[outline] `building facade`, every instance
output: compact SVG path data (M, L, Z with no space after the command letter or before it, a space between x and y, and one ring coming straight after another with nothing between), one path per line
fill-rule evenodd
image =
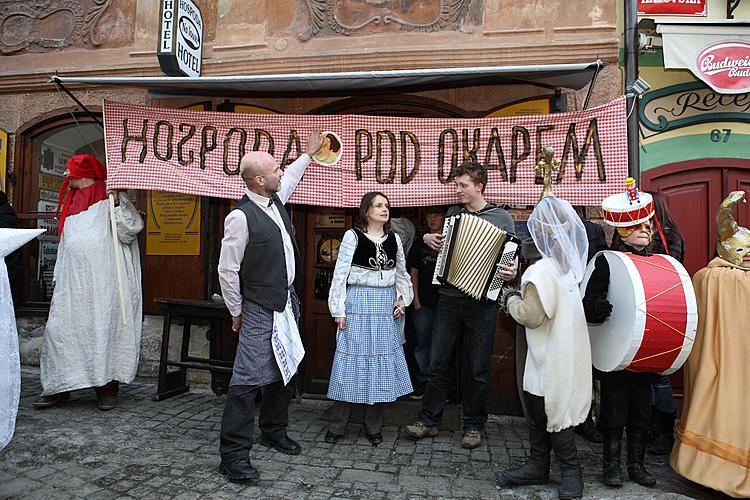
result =
M3 186L26 227L55 227L52 217L67 157L87 151L104 158L102 127L97 123L103 99L157 106L247 113L346 114L428 117L477 117L545 113L583 108L588 88L577 90L532 85L522 80L507 84L412 88L407 91L311 93L215 96L197 94L179 97L159 95L135 88L78 85L69 90L95 115L91 116L48 80L53 76L163 76L157 56L162 0L78 0L35 2L9 0L0 3L0 128L7 133L8 160L2 171ZM478 0L297 0L283 3L269 0L196 0L202 14L202 76L246 75L496 66L526 66L604 61L608 65L600 72L590 93L589 106L603 104L623 94L618 56L621 44L622 6L615 0L574 1ZM226 200L147 193L132 193L150 224L141 239L145 313L158 314L155 297L206 299L218 291L216 270L223 218L233 205ZM304 392L325 393L334 347L334 327L327 310L324 289L334 263L323 254L352 223L352 210L294 206L292 212L305 265L302 331L308 353L302 372ZM50 233L24 250L25 280L19 285L18 306L20 312L43 314L52 292L50 280L55 258L56 238ZM498 322L493 360L493 412L519 413L515 368L515 324L504 318ZM404 206L405 214L421 227L422 211ZM167 221L175 210L183 216Z

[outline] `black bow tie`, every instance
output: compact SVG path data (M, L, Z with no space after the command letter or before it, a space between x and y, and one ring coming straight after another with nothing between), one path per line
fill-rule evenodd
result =
M273 203L273 199L269 199L267 207L271 207Z

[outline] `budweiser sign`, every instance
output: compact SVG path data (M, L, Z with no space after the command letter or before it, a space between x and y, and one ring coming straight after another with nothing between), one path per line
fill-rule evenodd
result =
M703 49L698 55L695 63L696 75L716 91L722 93L744 93L750 91L750 43L739 41L727 41L712 44Z

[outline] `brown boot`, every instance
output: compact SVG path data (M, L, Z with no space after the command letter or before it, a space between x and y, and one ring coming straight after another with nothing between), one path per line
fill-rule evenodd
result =
M62 402L66 401L70 399L70 393L67 391L63 392L46 396L40 396L33 404L34 408L43 409L48 408Z
M112 381L105 385L100 387L94 387L97 395L97 408L102 411L108 411L114 409L117 403L116 396L119 389L119 381Z

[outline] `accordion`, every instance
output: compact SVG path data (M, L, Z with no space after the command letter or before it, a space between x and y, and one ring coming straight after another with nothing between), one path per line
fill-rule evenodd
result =
M521 240L474 214L459 214L446 218L443 231L443 246L437 258L433 284L450 284L476 300L487 300L496 302L503 284L502 280L498 275L500 265L511 266L519 252Z

